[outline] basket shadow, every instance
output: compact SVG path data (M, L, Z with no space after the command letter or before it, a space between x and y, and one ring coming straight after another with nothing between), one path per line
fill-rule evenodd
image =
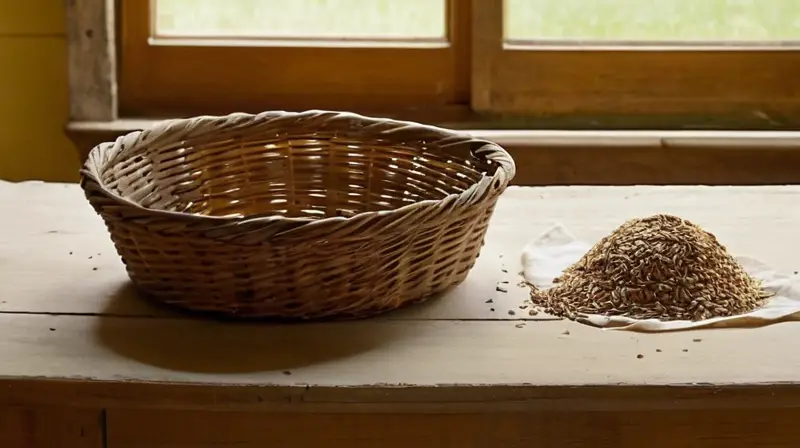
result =
M178 372L229 374L273 371L288 374L294 369L341 360L361 355L397 338L412 337L400 326L375 320L319 323L283 323L250 321L240 322L203 317L151 305L152 313L132 315L118 312L122 310L143 309L133 302L144 300L130 283L126 283L109 301L95 327L94 335L97 342L107 349L122 357L147 365Z

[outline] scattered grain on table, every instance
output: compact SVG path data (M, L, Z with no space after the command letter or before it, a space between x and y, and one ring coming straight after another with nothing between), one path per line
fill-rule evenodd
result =
M713 234L686 220L672 215L661 214L627 221L591 248L580 260L565 270L562 275L554 280L554 286L545 292L532 287L531 298L534 305L553 315L574 319L583 315L619 315L638 319L683 320L698 320L747 313L761 306L769 295L761 287L760 281L748 275Z

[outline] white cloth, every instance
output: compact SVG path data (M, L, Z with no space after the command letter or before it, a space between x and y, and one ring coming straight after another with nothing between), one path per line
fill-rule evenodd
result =
M746 271L754 277L762 280L764 288L775 295L766 300L764 306L747 314L709 319L701 321L662 321L655 319L638 320L620 316L591 315L578 321L606 329L625 330L647 332L661 332L694 329L746 327L755 327L789 321L800 321L800 285L792 283L792 277L775 271L757 260L747 257L736 257ZM564 269L576 262L593 246L578 240L563 226L557 225L526 246L522 253L523 274L526 281L545 291L552 286L552 280L560 275Z

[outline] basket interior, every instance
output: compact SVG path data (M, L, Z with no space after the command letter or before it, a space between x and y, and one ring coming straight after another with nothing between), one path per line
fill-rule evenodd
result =
M493 163L473 157L466 142L463 148L450 148L445 152L438 150L435 143L367 140L360 136L324 135L317 133L301 135L265 136L251 135L215 140L189 141L158 147L149 147L115 160L103 174L103 183L122 196L149 208L215 216L279 215L320 219L333 216L351 216L362 212L394 209L423 200L438 199L463 191L497 168Z

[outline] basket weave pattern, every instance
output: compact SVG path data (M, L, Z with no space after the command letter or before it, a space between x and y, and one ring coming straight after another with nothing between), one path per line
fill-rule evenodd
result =
M496 201L515 173L510 156L497 145L460 133L413 123L369 118L350 113L310 111L301 113L270 112L166 121L148 130L134 132L94 148L80 174L87 199L106 224L116 248L137 288L155 299L187 309L216 312L231 316L312 319L327 317L365 317L423 300L463 281L477 258Z

